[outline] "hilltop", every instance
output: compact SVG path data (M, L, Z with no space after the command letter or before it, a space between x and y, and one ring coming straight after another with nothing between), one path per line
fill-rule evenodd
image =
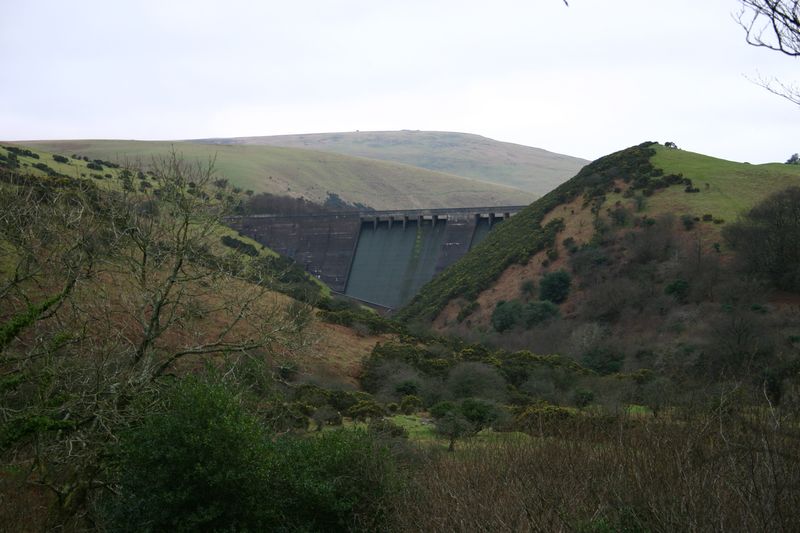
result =
M589 161L583 159L528 146L498 141L477 135L465 133L403 130L399 131L349 132L209 139L198 141L224 145L267 145L311 149L401 163L440 172L467 177L490 183L514 187L540 196L550 191L574 174Z
M266 146L216 145L163 141L89 140L54 140L50 141L24 141L15 144L61 154L76 154L118 163L126 161L139 162L146 167L154 157L167 156L173 148L186 159L205 163L214 159L217 173L242 189L304 198L321 204L334 193L350 204L361 204L377 209L398 209L495 205L514 205L535 199L535 195L520 190L402 164L303 149Z

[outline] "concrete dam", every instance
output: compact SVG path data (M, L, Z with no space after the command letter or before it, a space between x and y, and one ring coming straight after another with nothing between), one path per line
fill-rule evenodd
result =
M359 211L304 215L254 215L228 218L227 222L232 228L283 255L290 257L337 292L373 305L395 309L408 302L426 282L464 255L487 235L494 225L515 214L525 206L387 211Z

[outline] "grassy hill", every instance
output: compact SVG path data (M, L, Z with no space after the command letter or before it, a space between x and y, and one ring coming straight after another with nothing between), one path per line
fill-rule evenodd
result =
M166 156L173 148L187 159L195 159L203 163L215 158L217 172L241 188L282 195L301 196L316 202L324 202L329 193L335 193L349 203L361 203L377 209L398 209L440 207L463 207L493 205L514 205L535 199L535 195L519 190L401 164L347 156L332 153L283 147L197 144L185 142L105 140L72 140L68 141L32 141L17 143L50 152L81 155L115 162L140 161L145 165L155 157Z
M474 302L483 291L496 290L495 284L512 265L527 265L536 254L556 256L564 251L563 240L572 237L578 245L587 243L593 236L591 231L598 216L606 222L613 206L631 208L636 197L642 198L637 216L652 219L664 214L697 217L710 214L719 224L707 224L703 232L710 243L720 239L719 230L725 220L730 221L772 193L793 184L800 185L800 167L780 164L753 165L728 161L649 143L645 143L602 158L586 166L573 178L538 200L494 231L465 257L422 288L419 294L399 315L402 320L432 320L456 297ZM664 176L681 174L700 192L687 193L682 182L665 187ZM540 257L537 265L546 272L553 262ZM503 296L499 294L483 303L496 304ZM591 230L575 240L578 227ZM524 279L507 280L519 285Z
M201 141L222 144L247 145L268 145L311 149L401 163L427 169L476 179L486 182L518 188L540 196L548 192L573 175L589 161L537 148L498 141L476 135L463 133L403 130L405 131L327 133L220 139L209 139Z
M754 165L729 161L683 150L668 149L659 145L651 161L654 166L664 170L665 174L680 174L692 180L694 185L700 192L696 194L685 194L680 187L672 187L664 190L652 198L650 210L654 212L661 212L711 214L716 218L732 221L739 215L773 192L794 185L800 185L800 166L777 163Z

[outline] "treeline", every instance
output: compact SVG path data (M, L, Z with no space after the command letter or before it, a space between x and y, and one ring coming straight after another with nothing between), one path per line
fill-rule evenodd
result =
M358 203L348 203L336 194L328 191L326 199L322 204L313 202L305 198L277 195L269 193L259 193L252 196L248 199L244 207L244 213L249 214L307 215L334 213L342 211L372 211L371 207Z

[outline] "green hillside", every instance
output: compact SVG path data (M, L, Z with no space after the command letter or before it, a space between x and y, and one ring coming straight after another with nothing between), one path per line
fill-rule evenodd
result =
M222 144L249 145L268 145L312 149L402 163L436 171L477 179L485 182L509 186L524 190L540 196L550 191L573 175L589 161L537 148L497 141L477 135L451 132L415 131L405 130L401 131L329 133L219 139L210 139L201 141Z
M281 195L302 196L313 201L323 202L330 193L336 193L347 202L364 204L377 209L398 209L440 207L462 207L492 205L517 205L534 199L535 195L518 190L400 164L352 157L325 152L280 147L215 145L160 141L91 140L72 140L68 141L30 141L18 143L51 152L81 155L116 162L139 161L146 166L153 157L164 156L174 149L188 159L195 159L203 163L215 158L217 173L244 189Z
M729 161L683 150L669 149L659 145L651 161L656 168L663 169L665 174L680 174L692 180L694 187L699 188L699 193L686 194L681 187L671 187L660 192L651 199L650 209L656 212L664 212L702 214L708 213L727 221L734 221L737 216L774 191L793 185L800 185L800 166L777 163L754 165Z
M800 185L800 167L780 164L753 165L722 160L676 149L668 149L654 143L644 143L601 158L585 167L573 178L535 202L495 230L466 256L423 287L413 301L398 314L401 320L432 320L453 298L460 297L472 301L495 281L513 264L525 264L536 252L555 248L556 237L562 240L571 236L560 233L566 219L557 218L542 227L545 216L556 208L581 196L585 199L584 206L594 205L593 212L609 208L626 197L619 185L627 184L630 190L627 198L644 197L642 216L653 218L665 213L698 217L709 213L719 222L733 219L769 194L793 184ZM682 182L668 185L670 178L677 180L679 175L692 180L692 184L699 192L687 193Z

